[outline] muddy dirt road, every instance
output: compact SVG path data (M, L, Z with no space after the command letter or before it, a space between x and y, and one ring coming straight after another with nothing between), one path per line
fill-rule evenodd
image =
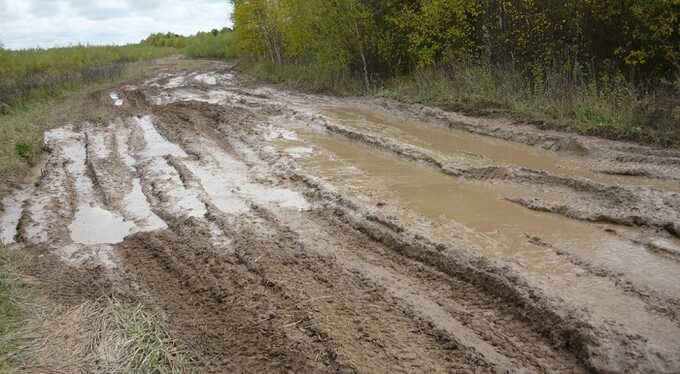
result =
M287 92L240 77L221 64L208 64L190 71L171 68L154 79L102 93L101 103L118 109L120 118L109 123L76 123L46 133L47 162L39 182L5 198L0 219L0 241L34 256L25 269L54 283L56 298L76 298L110 294L138 301L157 314L200 372L380 373L533 372L680 373L680 152L544 131L507 121L478 119L434 109L377 100L332 98Z

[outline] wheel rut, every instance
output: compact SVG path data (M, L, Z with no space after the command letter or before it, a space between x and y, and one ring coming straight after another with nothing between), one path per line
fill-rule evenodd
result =
M6 208L0 215L0 240L16 250L34 254L31 274L45 282L90 278L106 287L87 290L87 279L54 288L71 299L96 297L99 292L141 303L156 315L198 372L347 373L578 373L677 372L680 367L679 287L672 281L680 268L677 258L680 197L673 183L679 179L674 153L535 131L519 126L507 127L436 110L361 99L342 99L293 93L255 83L222 67L209 71L174 71L120 92L125 108L117 119L105 124L84 123L51 131L44 140L50 152L40 182L2 201Z

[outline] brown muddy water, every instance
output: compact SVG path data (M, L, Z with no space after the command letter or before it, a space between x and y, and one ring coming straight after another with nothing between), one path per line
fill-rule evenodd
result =
M369 194L377 201L396 201L400 207L434 222L442 223L445 231L447 222L460 223L466 228L462 241L488 258L509 260L519 263L531 278L547 285L547 290L575 305L588 308L603 320L613 319L637 331L652 331L659 340L652 344L662 346L680 346L680 329L674 324L647 311L648 306L639 299L622 292L607 278L586 275L584 270L557 253L563 251L586 258L590 261L606 263L642 284L650 284L670 297L680 297L680 284L673 281L680 268L680 264L649 252L643 247L604 230L609 227L571 220L555 214L535 212L510 202L505 198L524 196L527 192L522 187L510 185L495 185L457 180L428 168L398 159L392 155L341 137L300 130L301 143L288 140L277 144L284 153L311 146L317 150L314 154L301 157L298 162L305 168L329 181L344 192L352 194ZM406 222L409 217L398 217ZM534 197L538 191L530 191Z
M650 187L666 190L680 192L680 184L676 181L633 176L617 176L595 172L597 166L582 159L562 153L560 154L525 145L473 134L464 131L440 127L412 119L394 116L382 110L360 106L327 106L322 109L322 113L346 126L364 131L368 130L384 136L394 137L414 145L439 152L444 155L466 157L472 162L508 165L546 171L559 176L585 178L598 182L608 184Z

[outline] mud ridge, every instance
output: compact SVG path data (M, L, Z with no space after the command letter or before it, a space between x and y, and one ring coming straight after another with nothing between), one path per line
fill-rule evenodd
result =
M508 268L494 265L484 258L475 257L452 250L445 243L436 243L410 233L406 228L402 227L396 231L388 228L399 224L381 217L379 213L364 212L351 205L346 207L338 206L337 214L357 230L403 255L433 267L453 277L461 278L516 305L554 344L566 347L577 355L588 368L597 372L607 372L612 366L637 367L642 371L654 371L653 357L640 357L640 353L645 351L642 340L630 337L613 329L604 330L591 325L574 310L565 305L555 305L561 303L543 295L523 280L521 276ZM334 196L333 200L341 204L345 199L324 188L321 183L303 176L298 176L299 180L310 189L309 193L327 201L329 196ZM626 362L615 362L622 358L626 356Z
M145 302L148 306L163 313L173 335L179 338L191 354L196 355L194 365L202 372L216 373L238 371L267 372L293 371L298 372L334 372L312 358L319 349L313 341L288 336L280 327L289 321L286 315L266 315L267 310L290 311L290 306L277 306L282 300L272 296L271 291L240 264L236 258L231 259L213 251L209 245L210 235L194 218L172 227L175 232L151 234L139 234L127 241L122 250L123 261L127 283L141 285L152 299Z
M603 267L591 263L574 254L559 249L537 237L533 237L529 239L546 248L553 251L558 255L566 258L574 265L597 277L605 277L612 280L616 286L628 293L643 300L648 305L649 309L674 321L676 325L680 326L680 300L672 298L659 296L654 290L646 288L639 287L619 274ZM647 247L651 244L646 243Z
M119 211L123 209L123 198L132 188L132 176L127 167L121 159L119 153L119 149L118 138L115 133L117 129L124 125L119 117L106 126L97 126L91 130L85 131L87 155L86 162L89 175L94 185L96 194L99 196L104 205L110 209ZM100 137L104 142L104 150L98 149L98 145L93 144L92 137Z
M447 334L418 319L396 302L388 298L385 291L379 285L373 284L368 280L356 275L349 276L357 279L350 284L344 285L347 275L340 275L335 262L311 253L299 239L297 234L284 226L264 208L256 207L254 211L256 217L272 227L273 232L277 233L274 241L279 247L295 249L294 255L283 265L299 268L293 271L302 279L296 281L297 287L286 285L291 281L279 282L275 278L291 279L280 275L281 270L267 263L264 258L269 256L265 253L257 256L253 253L243 256L244 261L250 262L250 268L262 277L266 284L270 285L290 299L297 300L298 305L304 305L314 300L322 300L323 296L315 298L301 298L293 294L294 290L305 289L315 283L328 284L331 278L338 282L330 288L336 289L331 299L340 299L344 289L348 289L359 286L367 291L374 308L384 303L386 309L378 314L388 321L396 308L398 315L403 315L418 325L417 329L425 336L431 336L445 351L457 358L453 361L474 367L485 372L495 365L488 362L472 349L465 346ZM340 358L348 354L356 357L359 352L346 352L349 342L346 337L339 336L338 332L326 331L325 323L303 325L303 328L311 328L309 334L313 335L321 333L326 336L327 350L333 352L332 356ZM308 312L308 321L319 321L322 315L333 315L335 319L342 319L343 309L349 306L342 306L338 311L333 307L318 311L313 308ZM237 254L251 252L253 248L262 248L262 246L236 241ZM325 271L333 274L330 279L315 273L319 265L328 267ZM360 335L373 335L377 326L360 328ZM351 303L359 303L351 308L363 309L367 307L360 305L365 302L360 297ZM390 347L384 345L381 350L403 349L403 342ZM377 312L365 310L364 319ZM313 274L312 278L305 280L305 272ZM355 368L355 372L364 372L369 369L363 366L363 370ZM274 278L267 274L271 272L280 274ZM333 335L344 342L334 341ZM404 323L393 320L392 323L400 324ZM491 371L497 372L501 368L497 368ZM283 270L284 274L291 270Z
M572 134L555 130L545 130L530 123L514 121L505 119L477 118L458 113L445 111L441 109L419 105L412 105L395 102L391 100L381 99L375 100L376 104L388 110L397 110L409 114L426 122L443 127L460 130L474 134L491 137L507 141L524 144L558 152L564 151L581 153L595 158L625 163L629 162L655 165L680 166L680 153L673 150L658 149L653 147ZM660 176L659 179L667 179Z

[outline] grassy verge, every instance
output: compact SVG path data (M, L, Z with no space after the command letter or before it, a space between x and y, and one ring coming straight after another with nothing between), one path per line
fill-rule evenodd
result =
M417 103L478 116L510 118L533 124L540 128L567 131L611 139L630 141L664 147L680 148L680 81L662 88L644 91L628 83L620 77L606 77L593 81L576 84L566 83L562 76L544 76L538 81L530 82L517 72L496 70L480 65L463 65L444 69L433 69L383 81L368 95L383 97L409 103ZM349 74L330 74L317 67L300 65L277 65L261 61L241 60L237 68L246 74L294 89L345 96L366 94L360 79Z
M157 374L174 373L192 373L190 365L152 315L147 314L140 305L131 305L109 298L85 302L79 305L68 307L53 304L41 296L38 288L25 282L13 266L13 255L0 247L0 373L14 372L19 373L153 373Z
M512 71L497 71L481 66L461 66L447 70L431 70L388 81L376 94L401 101L436 106L449 110L484 116L507 117L524 121L545 129L554 129L618 140L631 141L665 147L680 148L680 85L643 91L620 77L606 77L579 84L565 83L562 77L543 77L537 82L529 82L524 76Z
M329 94L343 96L350 96L362 94L364 85L359 79L355 79L352 75L347 72L330 72L316 65L305 65L293 64L277 65L267 61L248 59L240 59L235 68L241 72L252 76L256 78L278 84L281 84L289 88L299 90L317 93Z

